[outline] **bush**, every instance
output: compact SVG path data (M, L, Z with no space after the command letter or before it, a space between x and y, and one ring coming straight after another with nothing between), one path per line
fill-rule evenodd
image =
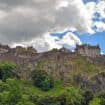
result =
M105 105L105 99L101 99L100 104L101 105Z
M103 92L105 91L101 92L96 96L99 98L104 98L105 100L105 92Z
M13 77L14 69L16 68L16 64L15 64L11 62L0 62L0 79L5 81L8 77L9 78Z
M47 74L48 73L43 70L34 70L32 73L32 80L35 86L39 87L40 88L45 91L46 91L53 87L54 85L53 79Z
M1 93L5 91L8 91L9 89L9 85L4 82L0 81L0 91Z
M83 94L84 100L83 101L83 105L89 105L89 103L93 98L94 97L91 91L87 90L86 91L85 90Z
M49 96L43 96L45 97L40 97L37 102L37 105L60 105L60 102L55 99L57 98Z
M7 79L9 80L5 80L7 81L1 84L2 88L1 87L2 92L0 94L0 105L16 105L20 100L22 96L22 92L19 84L15 79Z
M68 87L70 88L67 88L65 93L66 101L66 105L82 105L83 98L82 94L80 90L73 87Z
M101 100L99 98L95 98L89 102L89 105L101 105L100 102Z
M5 82L9 85L9 87L8 100L7 98L9 105L13 105L17 104L20 99L21 99L22 95L22 91L20 87L20 84L14 79L9 79Z

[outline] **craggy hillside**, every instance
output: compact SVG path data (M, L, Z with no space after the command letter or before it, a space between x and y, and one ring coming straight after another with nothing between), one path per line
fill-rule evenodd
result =
M37 53L33 54L28 51L28 53L16 51L10 51L6 53L1 54L0 56L0 60L3 61L11 61L16 63L17 64L17 68L15 71L16 75L19 79L26 80L30 80L30 76L33 70L35 69L39 69L46 70L54 79L55 80L63 80L64 82L64 86L70 85L71 84L75 86L77 86L77 85L83 88L86 88L91 89L95 91L101 90L105 90L105 57L103 56L91 58L89 57L84 57L75 53L71 52L66 49L62 49L58 50L54 49L54 50L47 52L41 53Z

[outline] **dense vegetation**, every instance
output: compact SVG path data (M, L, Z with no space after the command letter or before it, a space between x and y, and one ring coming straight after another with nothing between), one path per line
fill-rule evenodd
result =
M47 72L46 72L43 70L34 70L32 73L32 78L34 85L42 89L43 90L47 91L48 90L53 87L54 83L52 78L50 78L52 77L48 75Z
M16 64L9 62L1 62L0 65L0 105L105 105L105 92L94 94L89 90L81 90L81 88L73 86L72 85L64 87L63 80L55 81L53 81L52 77L49 75L43 70L34 70L32 73L32 81L24 81L16 79L14 72L16 65Z
M0 62L0 79L4 80L4 81L8 78L12 78L14 75L14 71L16 67L16 64L15 64L11 62Z

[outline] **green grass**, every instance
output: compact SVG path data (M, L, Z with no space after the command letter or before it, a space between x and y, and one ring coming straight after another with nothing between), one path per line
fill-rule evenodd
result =
M64 92L66 88L64 87L62 82L61 81L57 81L54 86L54 88L53 88L48 91L42 91L41 89L34 86L30 83L23 82L25 83L21 82L22 86L23 88L24 86L23 92L24 90L24 94L28 95L29 94L33 94L43 96L50 96L48 95L53 96L60 96L63 92L64 94Z

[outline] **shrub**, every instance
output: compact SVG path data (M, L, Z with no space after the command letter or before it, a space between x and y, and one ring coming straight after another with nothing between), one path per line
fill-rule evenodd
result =
M5 91L8 91L9 89L9 85L4 82L0 81L0 91L1 93Z
M8 77L9 78L13 77L14 69L16 68L16 64L11 62L0 62L0 79L5 81Z
M9 80L5 80L7 81L3 83L2 86L2 92L0 94L0 105L16 105L20 100L22 96L22 92L20 86L16 80L14 79L7 79ZM6 86L8 86L8 89L6 89Z
M89 105L89 103L93 98L94 97L92 92L88 90L86 90L86 92L85 90L83 94L84 100L83 101L83 105Z
M73 87L68 87L70 88L67 88L65 93L66 101L66 105L82 105L83 98L82 94L80 90Z
M45 97L40 97L37 102L38 105L60 105L60 102L55 99L57 98L49 96L43 96Z
M8 105L16 105L21 98L22 96L22 91L20 87L20 84L14 79L9 79L5 82L9 85L9 91L7 99L8 97L7 101L8 100L7 102L10 104Z
M53 79L47 74L48 73L43 70L34 70L32 73L32 80L35 86L39 87L40 88L45 91L46 91L53 87L54 85Z

